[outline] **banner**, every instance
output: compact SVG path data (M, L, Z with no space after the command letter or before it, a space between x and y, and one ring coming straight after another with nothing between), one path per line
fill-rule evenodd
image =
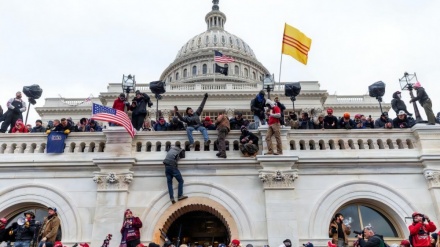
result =
M47 144L47 153L62 153L64 152L66 135L64 132L53 131L48 135Z

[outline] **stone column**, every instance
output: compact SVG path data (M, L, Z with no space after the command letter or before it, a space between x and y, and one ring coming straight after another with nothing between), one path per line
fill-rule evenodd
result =
M110 127L104 131L107 138L105 152L111 152L103 158L96 158L92 161L100 169L94 173L93 180L97 185L97 191L95 212L93 222L91 246L101 246L105 237L110 233L114 235L110 242L110 246L114 247L119 246L121 238L119 231L122 225L123 215L127 207L127 203L129 187L133 179L133 174L130 170L135 162L135 160L132 156L131 152L132 140L128 133L121 127Z
M298 238L297 237L299 234L298 229L297 216L294 209L294 200L295 196L293 183L298 176L298 169L292 169L294 163L299 159L296 157L258 156L258 160L264 169L259 171L259 177L263 183L265 198L268 242L269 246L278 246L284 239L289 238L292 242L292 246L299 246Z

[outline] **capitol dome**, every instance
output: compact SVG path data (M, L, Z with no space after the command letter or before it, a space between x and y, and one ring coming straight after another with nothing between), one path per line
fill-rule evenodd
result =
M178 52L176 58L165 70L162 74L160 80L170 83L182 83L205 82L220 81L226 81L240 83L245 83L260 82L269 71L258 61L253 51L247 43L237 36L224 30L224 26L226 21L226 15L220 11L218 6L219 0L213 0L213 5L212 9L205 17L205 21L207 25L207 30L195 36L185 43ZM220 52L224 55L234 58L234 62L228 64L228 75L218 74L214 74L215 69L214 54L215 50ZM221 66L225 64L216 63Z

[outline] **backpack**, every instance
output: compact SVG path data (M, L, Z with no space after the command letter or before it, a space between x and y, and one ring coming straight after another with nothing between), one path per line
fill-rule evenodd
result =
M253 111L253 106L255 102L255 98L253 98L250 103L250 110Z

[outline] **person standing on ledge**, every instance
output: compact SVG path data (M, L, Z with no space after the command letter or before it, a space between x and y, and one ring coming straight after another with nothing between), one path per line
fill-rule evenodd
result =
M266 99L266 105L269 109L266 113L268 117L268 126L269 124L268 130L266 136L266 140L268 151L265 155L282 155L283 153L280 128L281 128L280 123L281 111L280 109L275 103L268 99L267 101ZM274 152L272 146L272 139L271 141L272 136L275 136L276 141L277 153Z
M413 86L417 93L417 96L411 99L410 102L411 103L418 101L419 101L420 104L424 109L428 119L428 125L435 125L435 116L432 109L432 102L427 94L425 90L421 85L420 82L416 82Z
M19 119L23 119L23 115L22 113L26 111L26 104L27 103L22 100L22 94L20 91L16 93L16 97L15 98L11 98L7 103L8 110L4 113L3 118L4 122L2 123L0 131L1 133L5 133L8 127L10 127L10 132L15 125L15 122Z

